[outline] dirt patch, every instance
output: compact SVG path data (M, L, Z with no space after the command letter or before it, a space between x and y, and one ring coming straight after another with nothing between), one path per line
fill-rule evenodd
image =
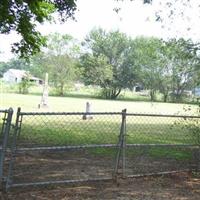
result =
M36 182L51 181L68 180L91 179L112 178L115 166L116 160L116 153L114 149L109 155L101 154L97 154L88 150L75 150L77 151L59 152L28 152L17 155L13 169L13 175L12 179L13 183L23 183ZM126 166L125 171L126 175L133 175L153 173L167 171L174 171L184 169L189 169L194 166L187 160L183 161L170 158L160 158L150 157L146 155L133 155L126 158ZM123 172L122 171L122 162L119 163L119 173ZM8 168L8 163L5 167L5 172Z
M116 184L111 181L107 182L98 182L90 184L73 185L54 187L32 188L26 188L16 189L8 193L0 196L2 200L63 200L79 200L83 199L92 200L105 200L103 199L112 200L132 200L130 199L139 200L167 200L171 199L176 200L200 200L200 179L194 177L187 173L180 173L172 175L155 177L135 178L118 181L120 182Z
M122 179L117 182L111 181L102 181L89 183L83 182L78 184L58 185L45 186L12 188L7 194L1 194L1 199L4 200L56 200L78 200L82 199L93 200L97 199L102 200L106 199L111 200L126 200L130 199L139 200L167 200L171 199L178 200L200 200L200 177L199 179L188 173L178 173L173 175L164 176ZM103 152L101 151L80 150L64 152L31 152L19 154L17 155L13 170L13 183L23 183L49 181L70 180L104 178L112 178L114 168L116 159L116 152L115 150ZM149 157L147 156L134 154L128 157L127 156L126 171L127 175L175 170L190 167L191 163L187 160L183 161L174 159ZM4 169L8 169L8 165L6 165Z

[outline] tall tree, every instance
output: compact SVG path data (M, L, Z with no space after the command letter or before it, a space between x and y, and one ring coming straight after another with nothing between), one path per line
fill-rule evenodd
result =
M81 64L83 75L83 79L86 84L94 84L98 85L103 88L103 92L106 98L116 99L120 93L123 88L131 88L136 81L136 70L134 66L134 57L133 52L134 46L132 40L124 34L117 31L112 31L108 33L101 29L95 29L87 36L83 44L87 51L81 58Z
M33 66L38 66L36 71L34 72L38 74L48 72L49 74L49 80L55 87L58 93L58 95L63 96L64 94L65 86L71 83L73 79L74 80L76 72L76 61L79 49L72 36L68 35L61 35L57 33L48 36L49 39L47 43L47 48L39 55L34 57L32 61Z
M173 39L165 43L167 44L166 45L167 53L166 55L168 60L168 66L170 69L171 81L172 97L173 101L181 101L181 99L183 95L185 90L194 88L198 83L198 76L200 69L200 59L198 53L199 49L198 45L194 44L191 40L186 40L182 39L176 40L177 39Z
M159 83L161 79L162 73L161 69L162 61L162 57L160 53L160 51L162 44L161 40L160 40L156 38L151 38L139 37L134 40L135 48L135 64L139 67L140 71L139 75L140 79L140 81L146 89L149 89L150 93L151 101L154 101L156 97L156 93L159 89Z
M140 80L146 88L150 90L151 101L155 100L156 95L155 95L157 91L163 94L163 100L166 102L169 98L169 94L171 94L172 101L181 101L184 94L185 90L194 88L198 83L199 71L200 71L198 50L200 45L194 44L191 40L177 39L173 39L166 41L160 40L156 38L147 38L141 37L134 40L135 46L135 64L140 66Z

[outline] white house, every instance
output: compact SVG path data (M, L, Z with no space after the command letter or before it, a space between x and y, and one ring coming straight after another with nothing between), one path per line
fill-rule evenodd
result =
M18 83L22 81L22 78L26 75L26 71L24 70L13 69L9 69L8 71L3 74L3 79L5 82L12 83Z
M28 72L27 72L24 70L13 69L9 69L8 71L3 74L3 79L5 82L12 83L19 83L24 79L22 78L26 77ZM42 80L36 77L30 76L29 80L31 81L29 82L34 82L38 84L42 84L43 82Z

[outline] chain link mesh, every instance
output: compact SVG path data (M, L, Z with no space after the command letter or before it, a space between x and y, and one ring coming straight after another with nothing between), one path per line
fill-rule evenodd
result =
M15 127L15 133L17 137L16 146L12 159L14 164L11 168L10 181L13 180L9 184L17 185L29 184L29 182L36 184L60 183L60 180L77 181L92 179L97 179L112 178L116 168L118 173L128 176L141 175L162 172L189 169L196 169L199 164L199 129L200 117L173 116L165 115L131 114L124 111L120 113L27 113L23 112L18 114L18 122Z
M110 113L98 114L94 113L85 119L85 113L71 113L69 114L55 113L48 114L24 114L19 115L17 142L17 150L15 156L15 163L12 170L12 175L13 184L18 184L32 182L36 183L49 182L49 183L62 180L72 181L77 180L99 179L108 178L111 180L117 151L117 145L119 138L119 134L121 123L121 115L118 113Z
M17 144L19 147L23 147L52 146L60 146L64 145L75 146L80 145L103 144L116 144L118 140L119 131L121 122L121 115L91 115L89 119L84 120L82 115L71 115L24 115L22 119L22 124L20 133Z
M189 169L193 169L197 167L199 158L197 158L199 148L198 135L193 132L196 130L191 130L194 125L200 132L200 118L191 117L165 116L159 116L150 115L142 116L138 115L134 116L129 114L126 119L126 146L127 144L126 153L126 175L136 175L141 174L141 175L161 172L182 170Z

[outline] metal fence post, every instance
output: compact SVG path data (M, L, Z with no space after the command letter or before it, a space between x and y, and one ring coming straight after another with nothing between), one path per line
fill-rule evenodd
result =
M5 155L8 141L10 130L12 120L13 110L14 109L10 108L7 111L7 116L5 116L4 127L2 130L2 147L0 155L0 182L1 186L2 186L4 175L3 171Z
M19 132L20 127L19 124L21 124L20 116L21 108L18 108L17 113L15 125L14 127L14 131L13 138L11 146L11 157L9 163L8 176L6 180L6 188L6 192L12 183L12 179L13 167L16 155L16 151L17 147L16 145L17 139Z
M200 144L198 144L198 147L196 151L195 152L196 168L196 170L195 168L196 172L199 172L200 168Z
M128 110L124 109L122 113L123 113L123 130L122 135L123 133L122 142L122 177L125 178L126 162L126 111Z
M126 121L126 109L123 110L122 111L122 119L121 126L120 130L119 139L118 145L117 145L119 149L118 150L116 158L114 173L113 178L116 179L117 177L119 165L120 160L121 156L122 153L122 174L124 178L125 164L125 146L126 146L124 138L125 134L125 129L126 125L125 127Z

